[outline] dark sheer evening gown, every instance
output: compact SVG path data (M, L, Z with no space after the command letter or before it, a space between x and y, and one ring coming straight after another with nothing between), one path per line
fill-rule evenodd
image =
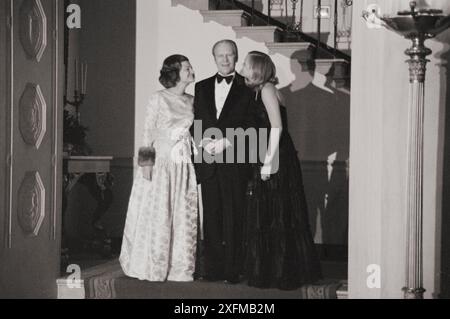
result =
M260 170L261 164L254 164L253 171L247 194L247 210L244 247L246 253L245 266L246 277L250 286L262 288L296 289L305 284L312 283L321 279L321 269L309 225L307 207L304 191L301 168L297 153L287 128L286 109L281 105L283 129L279 147L279 167L278 172L272 175L269 181L265 182L261 180ZM257 119L257 127L270 129L270 121L260 96L254 99L254 109Z

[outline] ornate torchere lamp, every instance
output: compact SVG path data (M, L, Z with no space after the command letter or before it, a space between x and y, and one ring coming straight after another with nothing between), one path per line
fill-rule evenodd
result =
M424 130L424 104L425 92L424 87L426 71L427 56L433 52L425 46L425 40L432 38L450 27L450 15L444 15L442 10L428 9L416 9L416 2L410 2L410 11L400 11L396 17L380 16L376 9L371 12L364 11L363 16L368 22L369 27L384 27L413 41L413 46L404 52L410 57L408 61L410 74L409 123L408 148L407 205L407 261L406 286L403 290L405 299L422 299L425 291L423 287L423 152Z

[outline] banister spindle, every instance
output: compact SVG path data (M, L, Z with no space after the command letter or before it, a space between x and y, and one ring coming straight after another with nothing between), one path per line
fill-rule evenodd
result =
M338 21L339 17L338 8L338 0L335 0L334 15L334 57L336 57L336 55L338 43L337 44L338 38Z
M316 56L317 59L318 50L319 51L321 47L321 7L322 1L320 0L318 0L317 9L317 41Z
M300 10L298 26L298 31L302 31L303 29L303 19L304 17L303 18L304 9L303 11L304 7L304 0L300 0Z
M251 26L254 26L254 18L255 4L255 0L252 0L251 15Z

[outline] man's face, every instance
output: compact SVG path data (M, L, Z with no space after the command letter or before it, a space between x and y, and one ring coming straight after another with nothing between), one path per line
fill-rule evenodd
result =
M216 48L214 54L215 60L218 70L218 72L225 76L235 72L236 60L237 57L232 45L228 43L220 43Z

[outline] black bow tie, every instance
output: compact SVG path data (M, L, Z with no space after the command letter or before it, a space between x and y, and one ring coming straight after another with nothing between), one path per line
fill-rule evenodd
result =
M217 74L217 78L219 85L224 80L229 84L233 81L234 77L234 75L227 76L225 77L219 74Z

